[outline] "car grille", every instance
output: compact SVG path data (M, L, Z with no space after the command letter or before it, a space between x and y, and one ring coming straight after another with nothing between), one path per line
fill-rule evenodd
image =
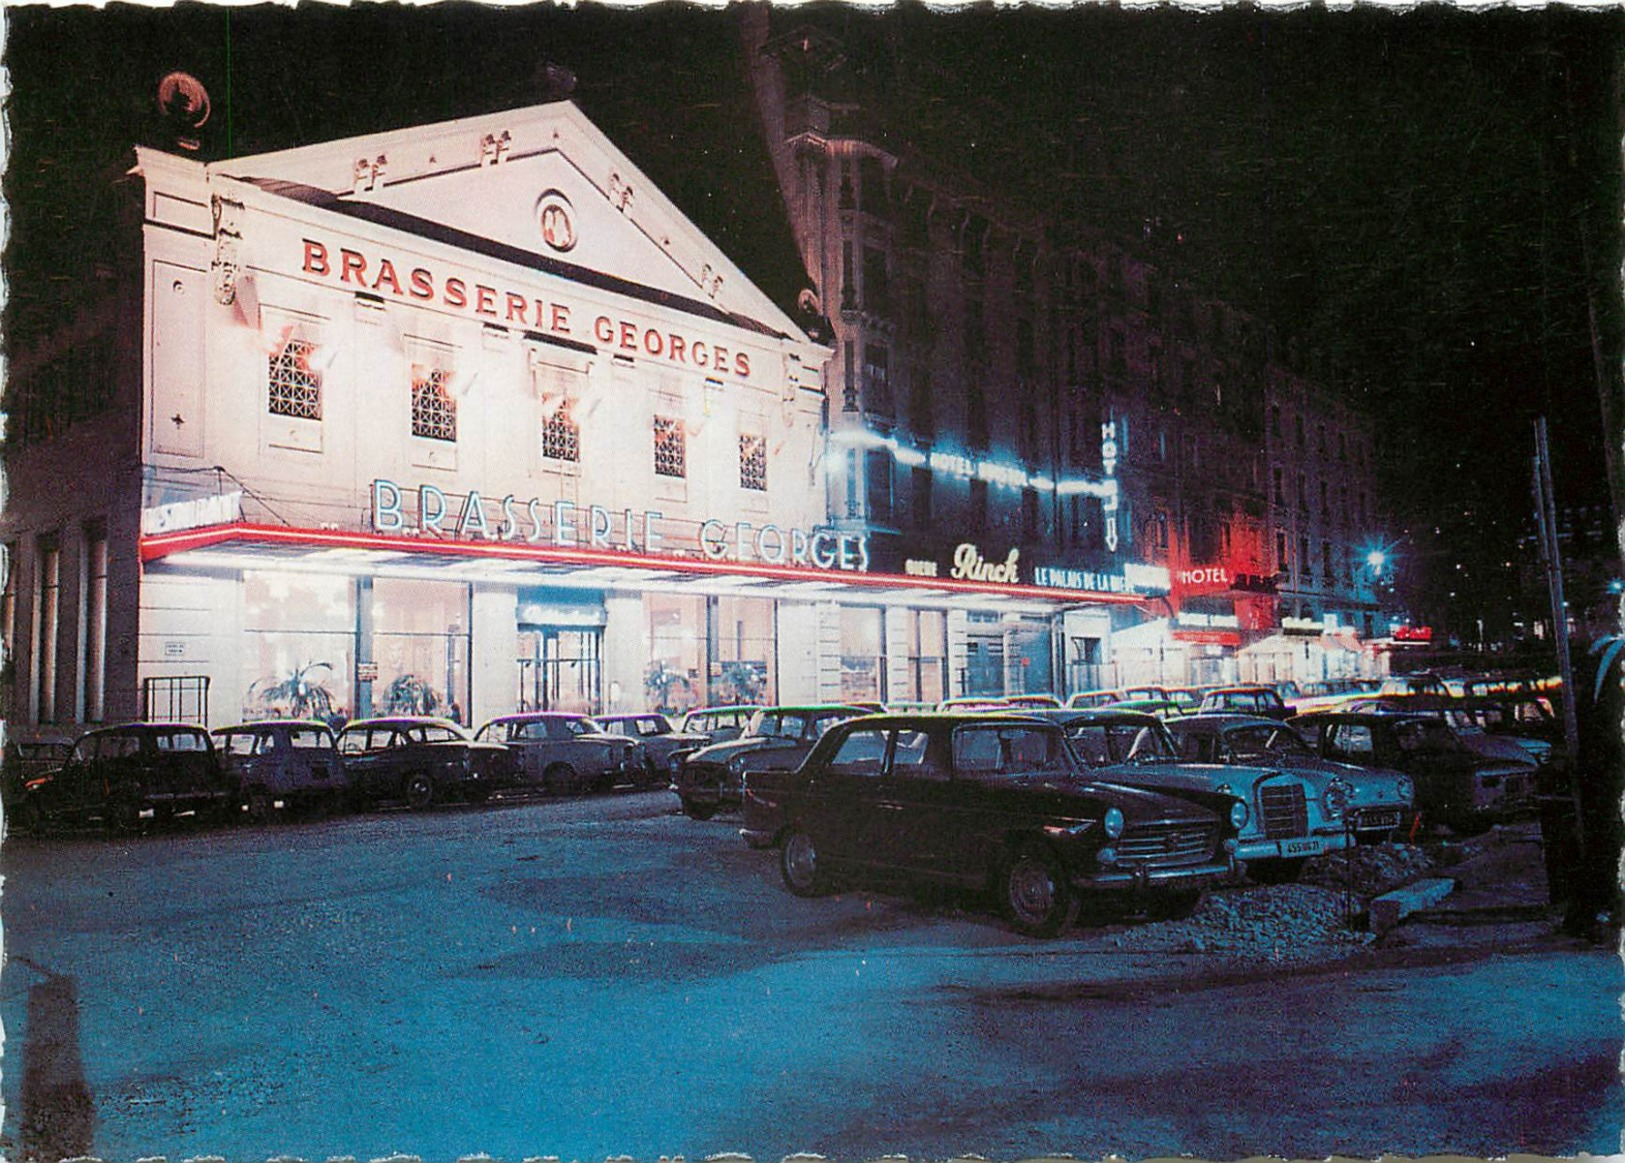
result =
M1261 823L1265 837L1270 839L1300 837L1308 833L1308 820L1305 790L1301 783L1292 782L1267 785L1259 790Z
M1205 861L1213 855L1216 839L1216 829L1212 824L1192 823L1135 825L1127 829L1118 840L1116 846L1120 860L1155 865L1170 865Z

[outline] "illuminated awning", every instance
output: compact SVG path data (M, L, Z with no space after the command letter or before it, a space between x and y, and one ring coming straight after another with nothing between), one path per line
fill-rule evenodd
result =
M865 601L928 606L962 605L971 598L979 605L1018 611L1051 612L1062 606L1136 603L1136 595L941 578L923 579L902 575L608 549L506 541L474 541L233 523L143 536L138 543L141 561L176 567L229 570L295 569L351 575L407 576L459 581L606 589L681 589L707 593L744 593L810 601L860 593Z

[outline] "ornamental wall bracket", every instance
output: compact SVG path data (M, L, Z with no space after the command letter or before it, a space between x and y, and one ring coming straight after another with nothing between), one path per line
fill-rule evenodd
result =
M504 129L499 133L487 134L482 137L480 144L480 166L494 166L504 161L512 147L512 136L509 130Z
M700 274L699 281L701 288L708 297L714 300L718 298L723 286L723 276L708 263L704 265Z
M211 209L214 222L215 252L211 265L216 302L226 307L236 301L240 259L242 202L216 194L211 197Z
M370 159L363 157L356 159L353 172L353 193L360 193L374 190L381 175L388 169L388 155L380 154L376 158Z

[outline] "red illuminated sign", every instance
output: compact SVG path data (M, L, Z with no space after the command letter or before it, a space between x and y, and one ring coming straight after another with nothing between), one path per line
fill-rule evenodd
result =
M1432 638L1432 631L1430 626L1399 626L1394 629L1392 636L1395 641L1416 642L1430 642Z

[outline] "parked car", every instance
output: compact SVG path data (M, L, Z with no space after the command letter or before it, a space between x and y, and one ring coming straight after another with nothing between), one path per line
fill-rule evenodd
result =
M970 713L988 711L1009 710L1012 705L1007 699L1001 696L956 696L939 700L934 709L937 713Z
M1512 760L1527 758L1543 767L1552 755L1552 742L1531 735L1520 737L1504 731L1489 731L1484 720L1494 716L1474 700L1446 695L1409 695L1390 694L1358 697L1343 705L1342 709L1351 712L1416 714L1440 718L1448 724L1467 748L1484 758Z
M1105 704L1101 709L1132 711L1151 715L1157 718L1166 720L1180 717L1187 713L1186 709L1180 704L1171 699L1145 697L1117 701Z
M1287 723L1251 716L1210 714L1193 716L1168 724L1181 758L1192 762L1276 768L1298 773L1317 786L1340 779L1350 790L1346 809L1341 813L1342 826L1351 829L1358 843L1377 843L1391 838L1409 817L1415 802L1413 779L1401 772L1334 762L1319 757L1306 739Z
M1205 691L1197 713L1240 713L1281 720L1290 718L1292 711L1273 687L1260 685L1242 685L1213 688Z
M499 765L497 787L544 791L551 795L610 790L619 783L639 787L652 786L659 777L649 766L643 742L604 730L596 721L581 715L562 712L529 712L497 717L483 725L475 735L476 740L503 747L506 759Z
M704 735L713 743L736 738L747 728L753 715L761 709L760 705L751 704L700 708L687 712L678 728L681 733Z
M1026 693L1006 696L1003 701L1010 706L1019 709L1050 709L1062 707L1061 701L1055 695L1044 693Z
M1272 762L1224 764L1213 758L1200 763L1181 750L1170 730L1206 716L1165 722L1145 713L1105 708L1055 715L1075 753L1095 778L1176 794L1187 791L1233 795L1246 805L1246 819L1238 825L1238 855L1255 881L1274 883L1295 880L1308 858L1347 848L1349 840L1343 817L1352 796L1352 786L1336 773L1305 772Z
M422 809L446 800L484 801L490 795L506 750L499 745L473 741L461 726L448 720L422 716L397 716L356 720L345 726L336 743L350 781L352 802L368 806L387 801L404 801L409 808Z
M709 735L696 731L677 730L663 714L647 713L601 715L593 719L605 732L635 740L643 746L651 779L670 783L675 777L676 770L685 756L712 742Z
M59 823L74 826L97 824L118 832L135 832L145 825L187 818L207 822L224 822L232 818L237 789L219 762L208 733L199 726L175 723L137 722L89 730L76 741L61 768L28 779L17 815L21 831L39 831Z
M1533 806L1535 763L1526 759L1492 759L1475 754L1441 718L1423 715L1334 711L1299 717L1293 721L1321 757L1339 762L1402 771L1414 780L1416 805L1425 821L1441 823L1458 832L1477 832Z
M1233 873L1236 800L1229 796L1185 797L1094 781L1080 768L1057 724L1006 715L923 714L872 716L832 726L799 769L751 776L745 810L747 840L779 844L781 877L791 892L809 897L829 890L838 876L881 873L908 881L944 882L990 890L1014 928L1027 935L1053 936L1071 920L1080 893L1097 907L1146 907L1154 913L1175 914L1192 909L1206 886Z
M35 778L53 772L65 764L72 750L73 740L67 736L49 735L34 739L14 739L7 741L0 767L0 800L8 819L14 818L24 797L26 785Z
M1106 705L1120 701L1126 697L1124 691L1112 689L1097 689L1077 692L1070 695L1066 701L1066 707L1070 709L1081 709Z
M271 720L218 729L213 734L222 765L238 786L239 806L248 819L261 823L278 812L298 809L337 810L347 802L349 783L330 728L320 722Z
M678 770L674 786L685 814L696 819L708 819L723 807L740 803L745 772L798 766L826 730L835 723L871 713L862 707L839 704L763 708L756 713L745 733L735 739L705 747L687 757Z

